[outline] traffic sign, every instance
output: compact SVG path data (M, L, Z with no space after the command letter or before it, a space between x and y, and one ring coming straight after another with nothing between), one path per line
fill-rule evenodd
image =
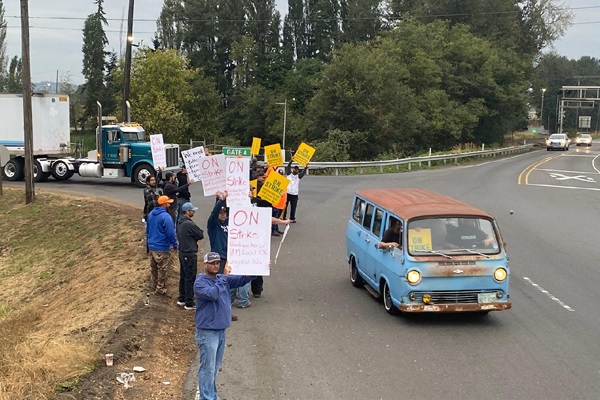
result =
M222 149L222 153L227 156L235 156L242 155L240 156L250 157L251 155L251 150L252 149L243 147L244 148L227 147L223 147Z

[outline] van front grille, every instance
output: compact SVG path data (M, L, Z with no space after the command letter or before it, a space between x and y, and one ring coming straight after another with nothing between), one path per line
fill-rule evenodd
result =
M478 293L495 293L499 291L491 289L487 290L472 290L450 291L416 291L409 293L414 295L414 301L422 302L423 296L424 294L428 294L431 296L431 300L430 304L444 304L467 303L478 303Z

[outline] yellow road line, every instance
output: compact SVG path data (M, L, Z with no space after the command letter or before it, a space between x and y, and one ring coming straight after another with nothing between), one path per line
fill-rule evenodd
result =
M525 173L524 185L528 185L528 178L530 174L535 168L548 161L557 157L559 156L549 156L526 167L519 175L518 178L518 185L522 185L522 178Z

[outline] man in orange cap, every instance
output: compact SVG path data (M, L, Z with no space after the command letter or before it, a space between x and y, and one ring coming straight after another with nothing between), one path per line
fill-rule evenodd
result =
M167 211L171 204L174 200L164 195L157 198L157 206L148 214L147 241L151 256L151 268L153 287L157 294L166 294L166 286L167 272L171 259L170 249L177 250L177 242L173 220Z

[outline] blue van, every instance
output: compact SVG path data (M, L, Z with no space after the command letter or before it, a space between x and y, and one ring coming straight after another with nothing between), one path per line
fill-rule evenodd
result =
M346 233L346 244L351 283L358 288L365 287L372 295L383 298L385 310L392 315L401 312L482 312L510 309L508 259L496 220L491 215L470 205L430 191L419 189L369 189L355 192Z

